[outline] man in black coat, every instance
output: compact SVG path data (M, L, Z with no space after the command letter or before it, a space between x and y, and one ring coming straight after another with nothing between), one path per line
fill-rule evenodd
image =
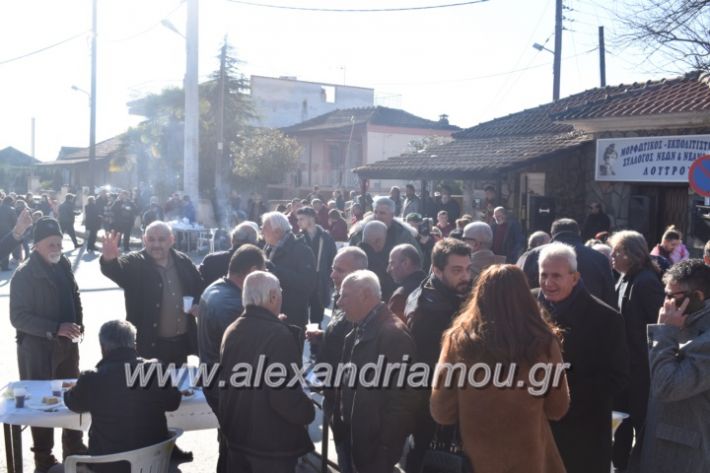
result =
M264 250L268 260L266 268L278 278L283 292L283 312L288 318L288 323L304 328L308 321L308 306L311 295L316 287L316 279L315 258L312 251L305 242L295 237L291 230L291 226L287 218L279 212L269 212L263 215L263 222L262 231L266 245Z
M583 226L582 237L584 241L594 238L597 233L604 232L610 232L611 224L609 216L605 214L600 203L596 202L591 202L589 206L590 213L587 216Z
M87 251L93 253L96 249L95 245L98 231L100 230L102 221L102 208L100 208L94 197L90 196L87 201L87 205L85 206L84 221L85 228L88 234L87 237Z
M551 422L552 431L559 451L568 472L580 473L609 473L612 450L611 427L611 416L614 398L628 383L630 366L623 319L618 312L589 293L577 271L576 256L571 246L557 242L545 246L539 257L539 273L540 289L532 290L551 319L563 332L563 360L570 365L567 372L571 403L568 413L559 421Z
M323 229L321 225L316 224L317 215L315 209L311 207L302 207L296 212L298 225L300 229L303 241L310 247L315 257L315 265L317 282L315 291L313 291L309 302L310 322L320 324L323 319L325 306L327 306L331 298L332 286L330 275L331 266L337 250L335 242L331 235Z
M157 444L169 438L165 411L175 411L180 405L181 395L177 388L170 386L160 387L155 376L145 387L129 386L126 381L126 365L133 371L150 372L150 365L155 361L147 361L138 357L135 346L136 329L128 321L113 320L102 325L99 334L102 358L94 370L86 371L80 375L74 387L64 393L64 404L74 412L91 414L92 420L89 435L88 454L93 455L103 455L129 451ZM101 473L126 473L131 470L126 462L92 465L92 470Z
M381 300L378 277L370 271L360 270L352 273L344 279L338 304L354 327L345 339L342 362L352 364L356 370L350 376L357 376L358 383L340 383L335 392L335 410L333 414L333 431L344 437L345 451L339 451L339 460L346 464L345 472L390 473L401 456L406 437L412 432L414 425L414 415L417 407L416 394L411 386L395 386L399 371L395 369L388 381L384 375L368 387L360 381L363 377L360 371L364 366L374 364L382 357L386 363L398 363L404 371L414 358L415 350L413 341L404 324L392 314Z
M432 255L432 272L408 298L405 313L406 320L416 346L416 361L428 364L432 375L441 350L441 339L444 331L449 328L453 319L458 313L461 306L469 294L472 275L471 249L465 242L450 238L445 238L436 243ZM431 393L429 389L423 395L416 413L416 425L414 433L414 446L407 459L407 471L420 471L422 459L435 433L436 426L429 410L429 398Z
M63 233L69 235L76 249L80 246L77 240L76 234L74 226L76 214L75 201L75 195L70 193L65 195L65 201L59 205L58 210L59 215L58 218Z
M362 240L357 246L363 250L367 255L368 259L368 269L377 275L380 284L383 300L388 301L397 286L387 270L390 250L386 247L387 229L385 224L376 220L371 220L365 224L362 233Z
M130 236L134 226L137 213L136 204L131 201L128 191L123 191L119 194L119 198L115 201L111 207L112 221L112 229L123 235L123 250L126 252L130 251Z
M192 296L195 305L203 289L203 283L198 271L188 256L173 249L174 238L169 226L162 222L155 222L147 228L143 237L144 249L119 257L118 243L121 235L114 232L104 239L100 264L102 273L124 289L127 320L137 327L137 348L139 355L145 358L156 358L165 363L185 364L188 354L197 354L197 331L194 313L196 305L190 313L183 312L183 296Z
M50 217L43 217L38 220L34 228L34 248L28 259L17 269L10 283L10 320L17 333L17 348L19 373L22 380L40 380L74 378L79 375L79 353L78 344L83 332L83 311L77 283L73 274L70 261L62 254L62 233L58 222ZM36 470L44 473L57 462L52 453L54 442L53 429L32 427L34 457ZM85 452L80 431L64 429L62 435L63 456Z
M408 244L403 244L395 247L390 253L387 271L397 287L387 302L388 307L393 314L405 322L405 310L408 297L414 290L418 288L427 275L422 271L421 258L416 248Z
M298 335L277 316L281 313L282 294L278 280L271 274L256 270L245 279L243 290L244 313L227 328L223 339L220 359L222 368L220 378L227 388L220 390L218 419L229 449L228 472L246 472L293 473L299 457L315 449L306 430L315 417L314 406L299 384L287 387L294 374L293 366L300 366L301 360ZM249 368L255 367L265 363L267 373L270 366L282 365L283 376L256 380L259 384L249 382L254 377ZM246 375L239 378L239 372Z
M551 227L552 242L560 242L573 247L576 254L578 269L587 291L612 307L617 307L614 286L614 280L608 258L604 255L590 248L585 247L581 238L578 223L572 219L564 218L554 221ZM527 252L520 257L517 264L525 273L531 288L539 288L538 263L539 252L547 245L542 245Z
M10 196L5 196L0 207L0 238L10 233L15 225L17 218L17 214L14 207L14 199ZM0 256L0 271L6 271L9 269L9 254Z
M250 223L243 222L235 227L231 234L231 247L229 250L216 252L206 255L198 269L205 285L208 286L219 279L227 275L229 264L232 256L241 245L246 244L251 244L256 245L258 238L257 232Z

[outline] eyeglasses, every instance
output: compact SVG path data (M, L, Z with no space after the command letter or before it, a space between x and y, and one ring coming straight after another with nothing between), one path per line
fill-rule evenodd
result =
M665 299L675 299L677 295L681 295L688 296L690 293L690 291L676 291L678 292L668 293L664 293Z

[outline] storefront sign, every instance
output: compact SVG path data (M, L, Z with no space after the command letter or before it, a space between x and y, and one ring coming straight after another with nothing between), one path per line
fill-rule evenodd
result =
M669 136L601 139L597 139L595 177L597 181L648 182L671 183L687 183L689 168L697 157L710 153L710 135L685 135L683 136Z

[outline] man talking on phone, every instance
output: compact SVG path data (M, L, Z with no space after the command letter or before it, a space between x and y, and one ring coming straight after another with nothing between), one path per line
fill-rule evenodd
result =
M650 473L666 471L681 471L689 473L710 471L710 425L707 421L707 414L710 410L710 268L701 259L689 259L672 266L664 276L665 292L665 302L659 312L658 324L648 325L651 378L649 404L642 446L637 444L629 470Z

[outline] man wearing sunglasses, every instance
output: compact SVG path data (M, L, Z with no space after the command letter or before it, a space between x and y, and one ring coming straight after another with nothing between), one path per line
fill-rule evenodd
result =
M707 415L710 410L710 268L701 259L690 259L676 264L664 275L665 301L659 312L658 324L648 325L648 338L650 351L651 384L647 418L642 444L636 446L631 466L641 467L639 471L651 473L664 471L703 472L710 471L710 457L706 454L710 449L710 426Z

